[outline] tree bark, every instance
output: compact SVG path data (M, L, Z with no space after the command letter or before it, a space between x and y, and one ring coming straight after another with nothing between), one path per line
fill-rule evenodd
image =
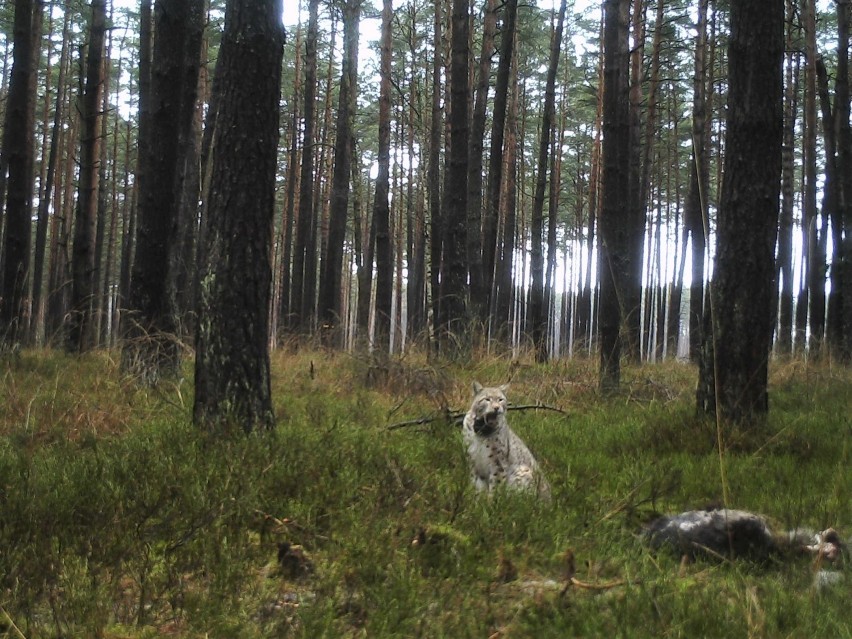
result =
M471 124L468 166L468 217L467 258L469 264L472 311L483 323L487 320L488 310L488 290L486 282L490 283L490 277L486 277L483 266L482 210L483 198L482 194L483 180L482 174L484 141L491 60L493 54L497 17L496 0L486 0L483 23L482 45L477 74L477 80Z
M787 355L792 351L793 288L793 230L795 161L794 154L796 115L798 111L799 55L793 53L792 39L793 5L792 0L787 0L787 32L785 48L789 53L786 65L785 79L784 138L782 153L782 197L779 227L777 264L777 276L781 283L777 306L777 349L779 353Z
M731 32L728 51L729 83L724 174L717 229L717 257L712 286L712 334L706 337L712 348L713 363L702 362L697 395L699 410L715 414L724 421L749 421L768 413L768 364L774 320L771 312L781 175L781 157L783 134L783 98L784 4L780 1L759 4L748 0L733 0L731 4Z
M807 348L807 323L810 300L809 281L815 267L816 249L817 189L816 148L817 126L816 49L815 0L803 0L805 51L806 66L805 70L803 152L804 173L801 240L802 248L801 277L796 305L794 349L798 353L804 353Z
M74 219L74 241L72 257L72 281L71 314L69 322L68 345L69 350L82 352L92 349L95 344L93 308L96 281L97 259L95 248L98 205L100 149L102 142L100 135L101 106L103 87L103 58L106 22L106 11L105 0L92 0L91 11L90 35L87 58L85 87L81 107L81 128L80 173L77 204Z
M335 142L331 206L326 254L322 266L319 297L320 315L327 343L342 347L341 289L344 245L349 199L352 156L352 130L356 107L358 60L358 31L361 0L348 0L343 6L343 56L337 117L337 130Z
M442 37L442 17L441 12L442 0L434 0L434 13L432 47L433 54L431 78L431 100L427 176L430 220L429 224L430 238L430 279L433 325L439 316L440 302L440 276L442 257L443 235L441 215L441 176L440 159L442 122L441 101L441 70L443 66L441 49ZM433 339L432 348L437 351L438 341Z
M441 350L451 356L463 351L468 338L466 325L468 301L466 250L467 220L467 173L469 128L469 106L470 88L468 80L469 54L469 5L467 0L453 0L452 27L452 48L450 82L450 145L447 155L447 170L445 174L443 217L443 241L439 313L437 330Z
M271 283L271 253L277 155L283 31L280 0L230 0L226 6L225 25L216 73L220 83L220 102L213 144L214 151L206 233L203 248L196 342L194 421L200 426L216 431L238 426L248 432L256 427L271 428L274 418L271 399L268 324Z
M489 297L488 308L498 312L490 312L492 327L499 334L503 333L503 325L509 321L508 304L511 282L512 254L514 250L514 243L509 251L503 250L504 257L508 253L509 278L507 283L505 276L497 277L497 245L500 211L506 208L501 200L504 184L503 174L505 155L509 155L508 143L504 144L507 124L507 106L510 89L510 74L512 67L518 0L507 0L503 9L503 23L500 33L501 40L492 117L491 140L486 187L486 198L483 211L482 230L482 268ZM500 262L505 270L507 263L502 256ZM514 224L511 233L514 242ZM504 243L508 236L504 233Z
M291 285L291 312L294 328L303 335L310 334L313 318L312 310L314 305L312 283L315 278L313 271L315 265L310 258L314 253L309 245L312 238L314 187L313 173L314 151L314 140L316 105L318 18L318 0L311 0L309 4L309 21L305 44L304 110L302 115L303 127L298 214L296 224L296 234L293 255L293 267Z
M380 84L378 135L378 169L373 214L376 231L375 237L376 263L376 294L374 339L376 348L379 353L387 353L390 346L391 320L393 287L392 245L390 231L390 123L391 115L390 110L392 34L392 0L383 0L382 29L380 44Z
M2 285L0 289L0 350L14 345L24 338L25 316L29 313L27 298L29 274L32 198L34 183L34 155L36 93L35 88L36 61L35 52L39 50L40 28L34 33L34 12L43 10L41 1L18 0L15 5L13 48L13 62L5 117L2 150L3 163L8 169L8 180L6 184L6 219L3 258Z
M630 270L630 185L630 132L628 83L629 59L628 24L629 0L604 0L604 74L603 117L603 193L600 223L601 240L599 247L600 304L599 311L600 364L599 383L602 391L609 392L618 388L620 380L620 361L622 349L621 323L626 319Z
M529 323L537 361L542 362L547 360L547 336L546 332L547 320L544 304L545 297L544 290L543 219L545 192L548 180L548 150L552 143L551 138L555 107L555 86L561 49L563 25L567 2L562 0L560 4L558 17L551 39L550 59L548 66L536 172L536 182L531 223L531 254L530 261L531 277Z
M176 294L177 270L190 267L184 262L190 257L182 254L187 235L194 234L195 207L180 212L185 172L185 154L190 142L197 91L200 60L203 0L156 0L154 7L154 42L151 68L149 137L144 155L139 160L146 162L139 177L139 203L136 240L136 257L133 265L124 333L125 341L122 354L122 367L145 383L154 384L162 377L176 374L180 364L178 309Z

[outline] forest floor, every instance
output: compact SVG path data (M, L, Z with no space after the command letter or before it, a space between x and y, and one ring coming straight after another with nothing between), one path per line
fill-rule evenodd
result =
M32 638L255 637L473 637L852 637L850 560L839 567L844 579L828 589L814 586L819 567L806 557L763 564L729 560L684 562L677 556L649 551L638 533L652 515L723 504L766 514L782 528L838 528L846 538L852 533L852 392L851 370L801 361L772 362L769 418L758 426L721 428L694 415L693 395L697 374L693 366L677 362L624 368L622 393L603 399L596 390L596 362L580 359L539 365L526 358L479 357L465 364L435 364L416 354L382 363L369 358L321 351L275 352L272 382L278 426L268 433L208 435L191 426L191 380L142 389L119 374L116 353L74 357L51 351L27 351L0 361L0 636ZM502 383L511 378L509 401L516 406L540 403L560 410L509 411L509 422L535 453L554 490L549 503L509 492L486 497L472 490L459 428L440 415L467 410L472 382ZM432 415L434 421L390 429L394 424ZM595 588L567 585L571 575Z

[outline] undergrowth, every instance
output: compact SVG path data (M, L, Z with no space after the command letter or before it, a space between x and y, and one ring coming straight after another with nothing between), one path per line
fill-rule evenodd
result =
M596 391L594 363L583 359L541 365L499 357L480 357L464 365L436 364L417 354L388 361L320 351L277 353L272 364L277 428L248 436L210 436L191 426L191 385L180 381L145 390L120 376L115 358L103 353L79 357L32 351L2 363L0 371L0 635L15 637L489 637L770 637L852 637L848 617L850 579L818 592L812 585L817 568L805 559L761 565L733 562L681 564L678 557L650 553L636 533L656 513L723 504L765 513L783 527L852 529L849 371L790 362L773 366L770 417L764 424L724 428L721 457L714 424L695 416L692 403L695 369L682 363L626 368L622 394L604 399ZM467 408L472 381L510 383L509 398L516 405L545 404L547 409L510 412L509 421L536 454L553 487L553 500L543 503L509 492L486 498L472 491L458 427L442 416ZM425 423L388 430L389 424L426 416ZM599 588L569 586L571 564L578 579Z

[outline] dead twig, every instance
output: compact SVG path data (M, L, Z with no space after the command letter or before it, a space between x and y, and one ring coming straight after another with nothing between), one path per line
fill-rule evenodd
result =
M450 423L461 423L468 412L448 411L443 413L395 423L388 426L386 430L394 430L406 427L427 424L442 419ZM512 411L535 410L547 410L556 412L567 415L567 412L559 408L539 403L526 405L510 406L506 409Z

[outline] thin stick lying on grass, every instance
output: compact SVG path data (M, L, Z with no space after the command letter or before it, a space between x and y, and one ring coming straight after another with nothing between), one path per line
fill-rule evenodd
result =
M388 426L386 430L394 430L410 426L427 424L440 419L443 419L451 423L461 423L468 411L460 412L456 411L448 412L406 421L395 423ZM506 409L510 411L533 410L548 410L564 414L568 413L560 408L538 403L537 404L513 406L510 406Z

